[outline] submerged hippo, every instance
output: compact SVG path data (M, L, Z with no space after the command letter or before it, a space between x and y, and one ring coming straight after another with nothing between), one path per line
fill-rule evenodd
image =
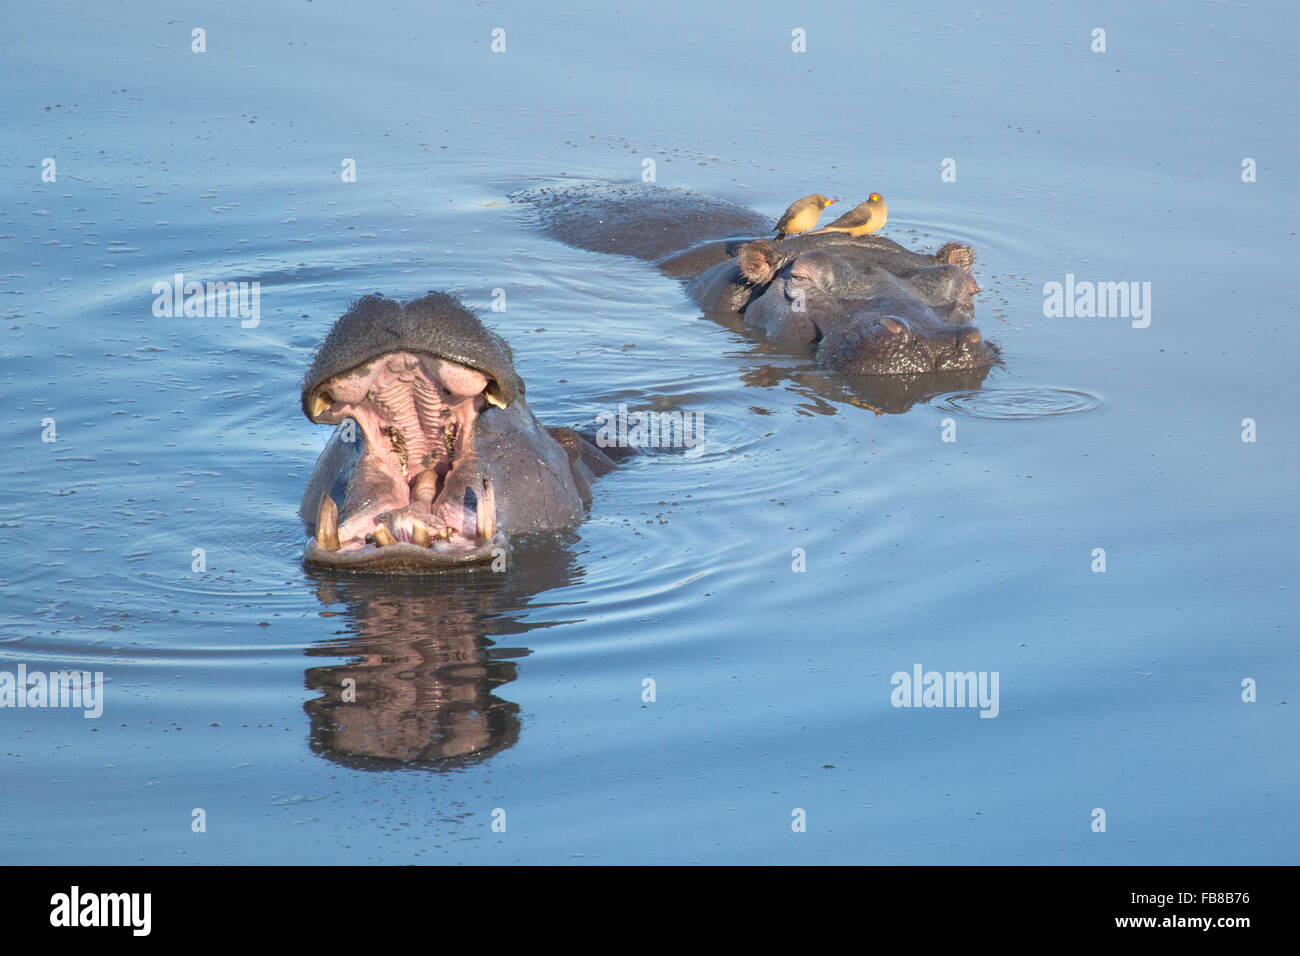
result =
M299 509L310 535L304 559L310 564L354 570L415 572L490 561L503 554L510 534L567 527L579 521L591 499L591 480L614 466L602 452L570 429L544 429L529 410L509 346L452 295L434 292L405 304L373 294L360 299L332 326L303 381L302 409L311 421L339 426L320 455Z
M961 371L989 367L997 361L998 352L972 323L974 294L981 290L967 268L973 257L968 248L948 243L934 255L912 252L883 237L854 237L830 233L796 237L779 242L760 240L739 246L735 256L694 277L687 285L688 292L706 311L742 313L746 325L780 341L805 343L814 348L818 365L839 372L869 376Z
M974 294L980 291L970 271L974 256L970 247L948 242L935 254L914 252L881 235L854 237L841 233L806 234L779 240L741 240L734 237L771 231L769 220L744 207L671 187L597 184L549 187L516 194L515 198L533 206L546 231L572 246L648 259L668 274L685 280L688 293L708 313L742 315L745 325L779 341L808 344L820 366L833 371L866 376L929 376L933 373L985 371L998 361L999 352L972 323Z

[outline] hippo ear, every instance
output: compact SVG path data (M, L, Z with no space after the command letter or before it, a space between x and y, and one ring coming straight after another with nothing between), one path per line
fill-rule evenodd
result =
M780 264L781 258L775 246L767 240L757 240L741 247L738 252L738 262L741 273L752 284L761 286L770 283Z

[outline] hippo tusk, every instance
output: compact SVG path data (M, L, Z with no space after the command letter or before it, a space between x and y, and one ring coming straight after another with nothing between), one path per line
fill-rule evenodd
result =
M312 405L311 416L313 420L319 419L322 414L332 406L333 400L331 396L325 392L317 392L312 400Z
M377 545L381 547L391 546L396 544L396 540L386 525L382 524L377 524L374 529L373 534L374 539Z
M338 509L331 496L327 493L322 495L319 507L316 528L316 540L319 547L326 551L333 552L338 551L340 547L340 542L338 534Z
M476 540L479 545L487 543L496 533L496 514L494 492L490 481L484 478L482 492L476 497Z

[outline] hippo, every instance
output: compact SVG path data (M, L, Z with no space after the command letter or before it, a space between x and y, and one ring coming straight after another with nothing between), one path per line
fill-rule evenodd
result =
M779 242L760 240L740 245L735 256L689 280L686 291L707 311L740 313L746 325L777 341L802 343L814 348L817 364L832 371L861 375L888 375L959 371L990 367L998 360L998 351L973 323L973 295L981 290L968 269L973 257L968 248L950 242L933 255L913 252L884 237L873 236L854 238L839 232L795 237Z
M300 404L309 421L338 426L319 457L299 508L309 536L304 555L306 564L343 570L409 573L493 563L498 569L513 534L566 528L580 521L592 499L591 481L613 469L613 460L571 428L542 428L525 401L525 384L515 370L510 346L451 294L434 292L406 303L371 294L356 301L328 332L303 380Z
M981 290L970 272L975 257L970 247L950 241L933 254L912 251L881 235L854 237L839 232L802 234L779 240L738 238L772 231L768 219L736 204L672 187L606 184L576 184L523 191L511 197L532 207L543 230L572 246L647 259L667 274L685 281L687 292L707 314L741 316L746 327L774 341L808 346L820 368L855 376L909 376L934 394L934 373L965 373L965 384L999 362L999 351L973 323L973 296Z

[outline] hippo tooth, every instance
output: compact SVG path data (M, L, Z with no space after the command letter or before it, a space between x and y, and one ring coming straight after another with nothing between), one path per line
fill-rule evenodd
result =
M338 535L338 509L331 496L327 493L322 495L319 507L316 528L316 538L318 546L327 551L332 552L338 551L340 547L340 541Z
M382 524L376 524L373 534L376 544L382 547L386 547L396 544L396 540L386 525Z
M483 393L484 397L489 404L501 408L505 408L507 403L500 393L498 387L494 381L487 386Z
M411 535L413 543L421 547L429 547L431 543L430 535L426 526L417 520L413 520L412 534Z
M482 493L477 495L476 508L476 539L478 544L484 544L496 534L496 514L494 494L490 480L484 479Z
M312 418L317 419L327 410L332 406L333 400L329 393L323 392L317 392L312 401Z

